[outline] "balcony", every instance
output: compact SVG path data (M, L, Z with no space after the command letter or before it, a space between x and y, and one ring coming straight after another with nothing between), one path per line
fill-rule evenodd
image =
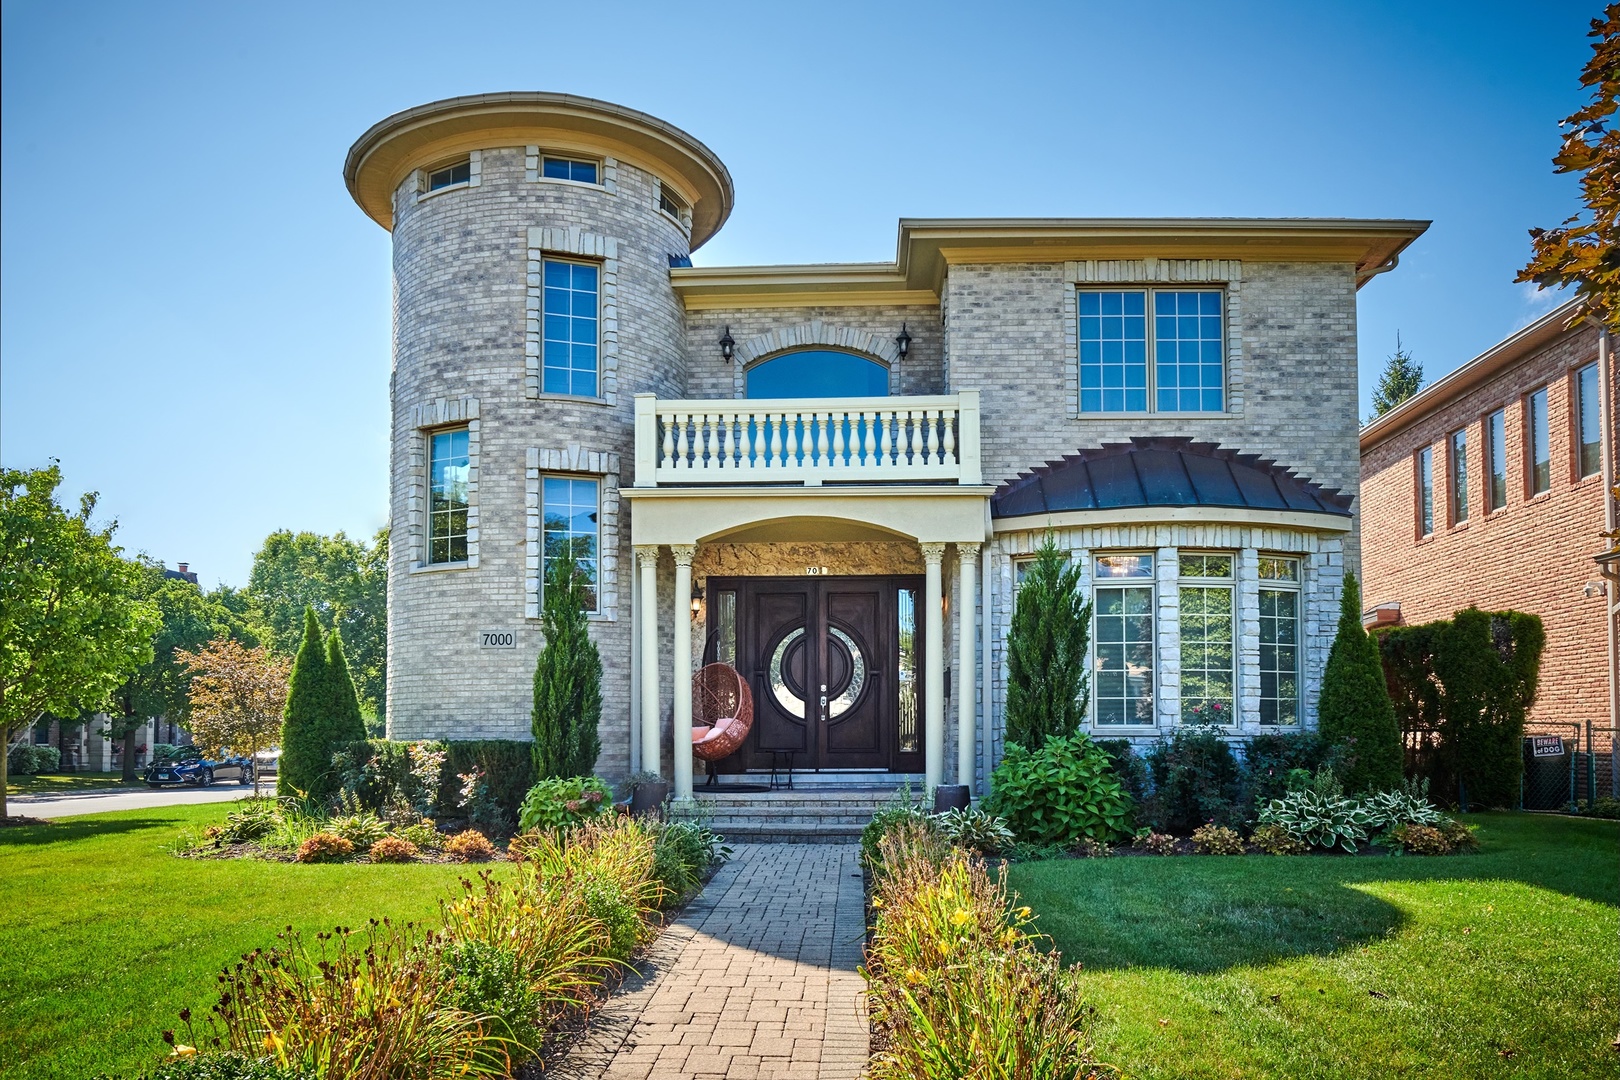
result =
M635 400L636 448L635 487L642 488L664 486L794 484L805 486L853 483L915 483L977 485L981 482L979 391L964 390L952 395L920 397L718 400L659 399L653 394L638 394Z

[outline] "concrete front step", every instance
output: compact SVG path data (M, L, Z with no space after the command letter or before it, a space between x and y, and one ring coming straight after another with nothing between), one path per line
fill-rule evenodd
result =
M710 827L723 836L728 843L808 843L851 844L858 843L863 825L837 824L778 823L723 826L711 823Z

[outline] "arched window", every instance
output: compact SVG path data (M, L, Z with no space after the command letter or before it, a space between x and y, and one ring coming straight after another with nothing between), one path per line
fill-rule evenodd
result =
M829 349L808 349L782 354L752 366L746 371L746 396L751 399L788 398L874 397L888 396L889 370L884 364L855 353Z

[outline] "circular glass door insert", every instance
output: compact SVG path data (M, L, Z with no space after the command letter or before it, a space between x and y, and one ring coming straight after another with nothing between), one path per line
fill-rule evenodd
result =
M805 718L805 709L803 681L804 665L803 649L806 629L801 627L793 630L781 639L771 656L768 675L772 695L783 709L792 715L801 719Z
M867 681L867 665L862 650L848 633L836 627L828 629L826 679L829 719L839 717L856 704ZM771 693L781 708L802 720L806 715L805 658L806 630L801 627L791 631L780 640L771 656L768 673Z

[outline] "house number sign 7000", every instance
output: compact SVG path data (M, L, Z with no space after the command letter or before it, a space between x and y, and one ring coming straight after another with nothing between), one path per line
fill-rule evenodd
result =
M479 633L479 648L516 648L515 631L484 631Z

